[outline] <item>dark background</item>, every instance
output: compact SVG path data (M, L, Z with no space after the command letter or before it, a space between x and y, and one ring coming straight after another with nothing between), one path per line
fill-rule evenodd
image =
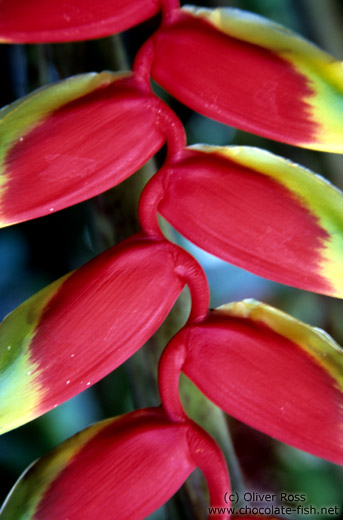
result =
M0 230L0 319L27 298L52 281L85 262L138 229L136 207L142 185L163 160L163 150L148 166L114 189L94 199L49 216ZM0 437L0 504L20 474L33 460L92 422L137 408L160 404L156 388L156 364L163 345L185 320L189 303L185 293L161 331L136 355L112 374L82 394L33 422ZM223 420L230 426L232 438L242 473L234 469L237 461L231 450L229 439L226 451L236 487L242 486L242 477L247 488L273 492L283 490L307 494L308 503L319 506L341 504L342 471L336 466L284 445L265 436L234 420L217 416L211 408L204 422L207 427L211 420L214 436ZM117 36L86 42L46 45L1 45L0 53L2 75L0 106L5 105L44 84L82 72L120 69L129 67L139 47L158 25L158 17ZM302 291L267 281L212 257L189 244L172 230L165 228L166 232L198 258L207 272L211 290L211 305L216 306L238 299L252 297L262 300L330 333L338 343L343 344L343 303L339 300ZM261 14L293 29L315 42L339 59L343 60L343 3L339 0L239 0L197 3L206 6L234 6ZM293 160L328 178L343 189L343 156L309 151L274 142L227 127L192 112L156 87L157 92L169 102L185 125L189 144L204 142L212 144L244 144L262 147ZM152 516L155 520L206 518L206 506L201 501L203 482L197 473L176 497ZM196 401L199 397L194 389L184 387L185 398ZM317 520L329 517L322 515Z

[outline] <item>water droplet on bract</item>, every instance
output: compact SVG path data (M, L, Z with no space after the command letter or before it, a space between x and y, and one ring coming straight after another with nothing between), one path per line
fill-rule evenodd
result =
M85 384L88 386L92 383L89 381Z
M10 351L12 347L10 346L12 345L8 345L7 348L8 351Z
M54 404L54 408L56 408L58 405L59 404Z
M54 211L54 208L50 208L49 211L52 212Z
M25 139L22 137L20 137L19 140L21 142Z
M69 385L70 384L70 380L67 380L66 383L66 385Z
M76 355L73 353L69 356L72 358Z
M29 377L31 375L31 371L28 371L27 374Z

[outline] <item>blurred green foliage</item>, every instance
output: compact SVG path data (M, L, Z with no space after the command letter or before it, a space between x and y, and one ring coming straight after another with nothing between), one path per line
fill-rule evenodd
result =
M133 233L138 227L135 209L142 184L163 160L163 151L146 169L106 194L58 213L0 231L0 318L45 285L85 262L108 247ZM1 472L0 503L21 472L35 459L71 435L95 421L132 410L137 407L159 405L156 383L157 360L164 344L181 325L187 315L187 298L183 296L181 302L161 332L128 362L87 391L33 422L0 437L0 460ZM157 17L118 36L87 42L47 45L3 45L0 49L3 77L0 102L2 106L44 84L81 72L123 68L123 64L130 64L138 48L158 25ZM342 473L340 468L277 442L232 419L227 419L242 473L241 477L246 489L277 493L281 490L306 494L308 503L319 507L325 505L341 505L343 484ZM339 344L343 344L342 301L283 286L263 279L230 265L196 248L169 229L174 239L191 251L204 267L210 282L212 307L234 300L251 297L263 300L313 325L319 326L331 334ZM343 5L341 0L222 0L218 2L201 1L200 6L232 6L253 11L288 26L314 41L339 58L343 59ZM274 142L227 127L192 112L178 103L156 86L158 93L168 100L185 125L189 143L240 144L259 146L307 166L343 187L343 157L309 151ZM206 519L206 507L193 506L204 488L201 478L197 473L175 499L152 516L155 520L172 519ZM197 406L196 390L188 389L185 395ZM324 520L328 516L320 515L317 520ZM202 421L208 425L206 416Z

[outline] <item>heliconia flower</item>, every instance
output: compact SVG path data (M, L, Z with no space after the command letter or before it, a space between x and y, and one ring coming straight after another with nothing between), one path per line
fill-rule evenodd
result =
M343 410L342 406L343 392L343 350L323 331L309 326L274 308L253 300L245 300L220 307L211 313L209 317L201 323L185 328L174 337L161 358L159 379L162 401L166 409L177 409L178 394L169 388L176 388L177 372L181 370L194 382L205 395L224 411L250 426L292 446L339 464L343 463Z
M4 505L0 515L1 520L59 520L63 519L84 520L119 518L123 520L142 520L166 502L181 486L193 470L198 466L207 478L212 506L225 506L223 495L231 488L224 458L215 442L202 430L190 421L175 423L168 418L162 409L152 408L134 412L95 424L71 438L43 457L27 470L15 486ZM224 520L229 518L228 514L210 516Z
M266 151L249 147L219 147L199 145L187 148L175 160L171 159L151 181L146 190L163 190L163 196L158 208L162 215L182 234L203 249L227 261L267 278L289 285L337 297L343 298L343 194L323 178L300 166Z
M161 101L140 87L140 82L130 73L112 73L105 72L79 75L40 89L0 110L0 227L48 214L92 197L123 181L148 161L164 144L165 138L159 127Z
M159 9L159 2L155 0L107 0L103 2L95 2L91 0L74 0L62 1L54 0L47 2L43 0L1 0L0 33L0 42L11 43L29 43L73 41L104 37L127 29L143 21L156 14Z
M290 30L254 14L231 8L209 9L186 6L179 10L174 10L165 25L153 36L154 52L152 75L156 81L178 99L200 113L246 131L295 145L330 152L343 153L343 84L342 63Z
M30 298L5 318L0 326L0 434L35 418L89 387L121 364L137 351L152 335L163 322L187 282L192 289L200 290L200 307L208 306L208 289L206 279L199 265L184 251L165 240L150 240L137 234L132 238L98 256L80 268L59 279ZM198 280L193 285L188 279L187 271Z

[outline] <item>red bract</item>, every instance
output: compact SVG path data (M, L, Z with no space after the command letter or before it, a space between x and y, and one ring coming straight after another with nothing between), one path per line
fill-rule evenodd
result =
M152 70L153 78L178 98L194 109L228 124L259 134L262 126L266 136L283 140L285 135L291 135L296 143L310 137L315 131L315 127L308 115L306 104L301 101L301 97L311 94L311 88L301 76L283 59L263 48L226 35L204 19L196 17L186 11L176 12L172 23L161 30L155 38L157 50ZM277 103L277 109L271 110L271 103ZM184 59L179 59L181 51ZM249 101L249 111L246 110ZM254 96L250 95L254 89Z
M131 72L80 75L41 89L0 110L0 227L45 215L92 197L127 179L166 144L165 166L150 180L139 201L139 218L142 232L43 289L7 316L0 326L0 432L8 431L40 415L92 385L133 355L161 325L186 283L193 301L187 325L171 340L158 366L162 408L142 410L89 427L37 462L18 483L1 513L2 520L44 520L143 519L170 498L197 466L207 478L211 499L210 518L228 518L230 489L224 458L212 440L187 417L179 396L179 378L182 371L222 410L275 438L336 463L343 463L342 425L343 351L328 335L264 304L249 299L208 312L208 287L202 268L185 252L164 238L159 227L158 211L188 239L221 258L276 281L333 296L343 297L343 194L311 171L267 152L250 147L218 147L202 145L186 148L184 128L174 113L152 92L152 77L180 101L206 115L248 131L299 146L343 153L343 91L342 64L303 38L263 18L234 9L179 8L178 0L106 0L102 2L0 0L0 40L22 42L65 41L103 36L122 30L161 12L161 27L140 49ZM241 518L251 519L253 510L244 509Z
M282 283L334 296L343 297L343 252L341 232L343 228L343 194L323 179L308 170L265 151L247 147L214 147L199 145L187 149L175 159L171 159L150 183L150 192L161 192L158 210L178 231L202 248L221 258L260 275Z
M158 0L109 0L98 2L90 0L54 0L47 2L43 0L1 0L0 41L10 43L23 42L27 43L72 41L103 37L129 28L156 14L159 8Z
M292 144L322 150L342 152L343 123L341 116L343 107L342 100L343 83L340 62L325 53L309 42L281 26L261 17L236 9L204 9L186 5L181 9L172 11L166 22L153 38L154 50L151 73L153 78L178 99L200 113L238 128Z
M96 424L76 435L37 462L16 485L2 511L3 520L18 520L24 517L28 520L59 520L66 518L77 520L92 520L96 518L130 520L142 520L161 506L175 493L195 468L200 467L208 481L212 506L224 506L224 493L231 489L224 459L217 446L211 438L191 421L172 422L161 409L145 409ZM226 520L228 515L211 515L211 518Z
M132 355L146 342L162 323L188 280L192 291L198 292L192 313L206 313L208 293L206 280L199 265L182 250L165 240L153 241L139 235L97 257L81 268L52 284L28 300L5 318L0 327L0 337L3 348L1 355L2 397L0 405L1 428L3 432L20 425L40 415L89 387L121 364ZM195 285L191 282L193 277L197 280Z
M0 182L1 186L0 203L0 227L48 214L90 198L118 184L139 169L161 148L165 141L160 120L161 101L149 93L131 73L102 73L80 75L36 91L0 111Z
M162 399L166 407L171 409L176 416L180 415L177 389L178 374L181 369L212 401L229 414L257 429L282 441L338 464L343 463L343 447L341 431L343 418L341 403L343 396L343 350L328 336L267 305L249 300L224 306L216 310L203 322L183 329L172 341L161 360L160 379Z

